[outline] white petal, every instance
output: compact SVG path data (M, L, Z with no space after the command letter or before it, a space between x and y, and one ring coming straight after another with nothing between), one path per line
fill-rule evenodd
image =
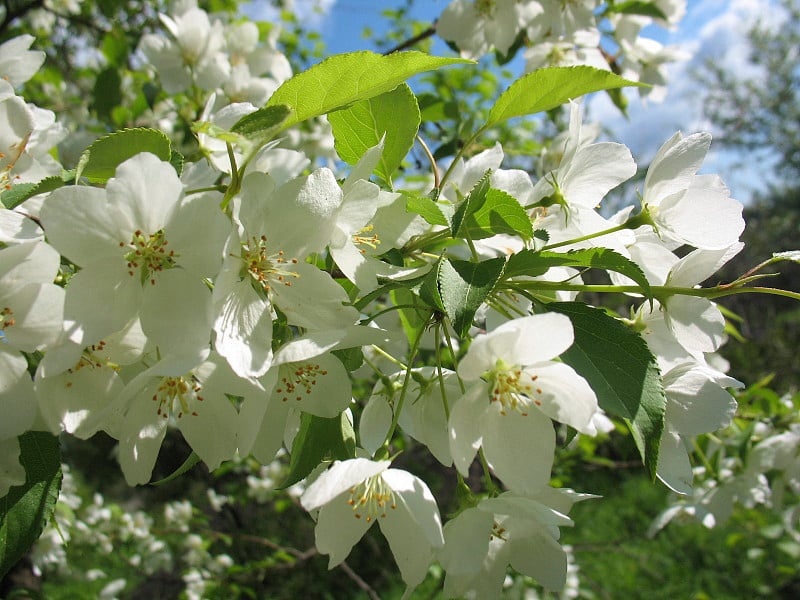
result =
M244 377L259 377L265 374L270 367L272 356L272 340L273 324L271 306L268 300L254 289L250 280L246 278L233 284L223 297L217 297L216 302L218 315L214 324L215 338L215 348L220 355L224 356L237 374ZM218 281L214 296L222 294L223 286Z
M724 339L725 320L719 309L709 299L689 296L673 296L667 301L666 310L666 321L678 341L690 352L713 352L719 348Z
M530 397L543 413L554 420L568 425L584 433L592 433L592 419L598 408L596 395L584 378L579 375L569 366L563 363L550 362L531 366L524 371L521 379L531 387Z
M548 484L554 459L555 443L555 433L553 425L549 418L537 411L532 411L527 417L512 411L502 416L495 407L491 407L485 413L481 428L483 435L483 447L486 458L495 473L509 489L522 494L535 494Z
M200 276L209 277L216 275L220 268L224 243L230 231L230 222L220 210L217 197L213 194L197 194L183 199L175 210L165 228L166 238L170 247L179 255L177 261L181 267ZM202 229L198 229L198 223L202 223Z
M435 524L426 520L418 522L419 515L412 511L420 508L419 504L414 507L406 506L403 498L397 502L397 507L388 511L386 516L377 519L381 529L388 542L400 571L403 580L411 590L424 580L433 557L432 549L424 527L430 526L436 531ZM441 525L438 523L438 532L441 537Z
M165 226L168 214L172 211L182 195L182 185L175 170L169 163L162 161L151 153L140 153L118 165L114 178L108 181L106 191L108 198L109 208L125 218L128 223L148 234L154 233Z
M710 378L707 368L700 365L689 364L675 368L664 376L664 387L668 400L665 419L670 430L684 435L691 436L718 430L729 424L736 410L737 404L733 396Z
M560 167L557 177L566 200L571 205L576 205L591 209L596 208L609 191L636 174L636 165L628 148L621 144L605 142L582 147L576 153L565 172Z
M374 454L383 443L391 425L393 414L392 409L384 395L380 394L374 394L369 400L363 410L359 422L359 438L361 446L371 454Z
M419 478L403 470L390 468L383 472L381 476L389 485L397 496L402 498L411 521L420 529L429 545L434 548L440 548L444 543L441 520L436 500L425 482Z
M364 534L374 522L363 518L357 518L348 502L350 495L348 490L324 503L320 510L315 531L315 544L319 553L329 554L329 569L333 568L347 558L353 546L362 538Z
M198 276L178 268L172 268L157 274L156 285L145 284L141 309L141 322L144 333L164 352L192 352L209 345L212 322L211 292Z
M457 401L451 411L448 426L449 430L450 450L455 466L464 477L468 475L470 466L481 443L481 435L479 427L483 422L488 402L488 391L485 382L478 382L473 385L462 398Z
M711 142L711 136L707 133L697 133L684 138L679 131L671 139L664 143L651 162L646 176L644 188L644 203L657 205L665 198L673 194L687 189L693 177L702 164Z
M130 400L130 407L125 416L122 436L119 447L119 455L120 465L128 485L146 484L151 479L152 473L167 427L167 418L158 415L151 399L155 386L151 386Z
M679 494L687 495L692 493L693 475L686 448L679 434L665 430L662 435L657 466L657 476L662 482L675 492Z
M390 461L374 461L362 458L356 458L345 461L337 461L314 482L307 489L301 498L301 504L307 510L313 510L328 503L341 494L370 477L387 470Z
M309 264L302 262L292 266L291 270L300 276L287 279L287 285L276 285L271 289L273 301L286 316L290 324L317 329L332 329L354 324L358 319L358 311L349 304L349 299L344 289L326 273Z
M16 437L8 439L4 439L0 438L0 498L6 497L11 487L23 485L26 480L26 473L19 461L20 449L18 439Z
M210 470L216 469L223 461L232 459L237 449L237 411L225 395L210 389L207 393L203 390L203 403L197 403L196 414L184 414L178 421L178 426L188 443Z
M0 440L15 438L30 429L36 416L37 406L33 383L27 369L27 362L23 356L14 351L0 346L0 412L3 416L0 422Z
M520 572L530 576L547 589L555 591L562 590L566 582L567 566L567 559L566 554L560 545L546 530L537 528L530 531L524 539L513 539L513 548L510 554L512 567Z
M493 513L471 508L467 508L444 526L445 545L438 553L438 558L442 565L449 574L474 574L482 568L484 560L487 554L494 517Z
M122 260L119 244L130 242L133 230L129 224L115 220L109 212L105 190L83 186L66 186L53 191L44 202L40 217L50 243L61 253L80 266L85 266L99 257L114 256Z
M326 418L335 417L345 410L352 400L352 388L349 375L340 360L330 354L325 354L306 362L280 365L278 379L270 402L282 402L293 409Z

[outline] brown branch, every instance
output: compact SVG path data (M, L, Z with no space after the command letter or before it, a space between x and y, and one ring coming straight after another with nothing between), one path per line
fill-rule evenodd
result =
M339 564L339 568L345 572L349 578L353 580L360 589L369 595L372 600L380 600L380 598L373 588L368 584L356 573L352 569L344 560L343 562Z
M384 55L388 55L407 49L428 38L433 36L436 32L435 23L427 29L413 37L403 42L391 49L383 53Z

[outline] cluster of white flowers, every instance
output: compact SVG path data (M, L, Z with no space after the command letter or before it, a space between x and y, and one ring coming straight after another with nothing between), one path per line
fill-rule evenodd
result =
M743 431L733 426L727 434L718 436L719 441L712 443L705 453L708 465L698 465L695 469L696 485L689 495L679 497L654 520L650 530L652 536L673 520L685 519L696 521L709 528L725 525L732 515L736 504L749 508L765 506L781 515L781 530L773 532L774 538L782 535L800 544L800 505L795 500L800 492L800 426L795 422L786 427L777 427L772 420L764 419L748 426L750 437L745 462L741 451ZM791 398L787 396L780 401L792 415L797 410ZM715 469L710 468L711 461L716 465Z
M264 104L278 86L293 74L287 58L275 47L281 28L273 26L266 44L259 43L259 30L255 23L249 21L224 24L220 18L211 18L207 12L197 7L196 0L183 0L173 3L171 15L161 14L160 18L169 35L149 34L142 37L140 50L157 72L163 88L170 94L222 90L230 102L250 102L259 106Z
M383 143L368 150L343 181L328 167L313 169L304 153L268 145L254 153L234 144L222 159L213 146L221 137L210 134L200 141L211 158L182 171L146 152L121 162L104 187L65 185L19 210L0 212L0 404L2 408L0 496L25 480L14 449L19 434L35 428L87 438L102 430L119 441L119 462L129 485L148 483L167 429L175 426L209 469L247 454L267 465L296 439L303 415L339 419L352 429L353 390L349 372L335 351L380 346L405 338L401 328L370 327L374 305L353 306L386 282L415 276L432 268L431 253L411 253L406 265L389 264L378 256L441 230L406 210L406 198L368 181L383 152ZM552 590L565 586L568 556L557 541L572 504L592 496L549 486L558 429L565 425L589 436L608 426L594 390L578 372L560 359L577 337L569 317L553 312L535 315L530 294L501 294L477 314L470 343L453 368L412 369L417 342L410 343L407 365L391 377L382 376L361 415L354 457L314 471L299 502L316 516L316 547L337 566L375 520L387 538L409 592L424 579L434 559L446 569L445 592L451 596L495 597L509 565ZM503 170L501 145L453 165L437 206L451 209L490 170L490 186L507 194L549 241L504 234L452 249L487 258L529 249L609 247L639 266L658 293L638 306L628 324L644 336L662 371L668 402L657 475L675 491L690 493L692 474L684 445L696 435L726 425L735 405L726 389L739 383L712 366L709 356L724 342L724 319L715 304L702 297L670 294L669 288L694 288L741 249L742 208L716 176L696 174L711 143L708 134L672 137L651 162L642 191L642 211L604 218L597 209L608 192L637 172L629 150L620 144L598 143L581 126L580 106L573 103L570 128L557 164L536 182L525 172ZM233 98L233 55L252 52L245 25L233 32L189 5L163 20L172 37L146 36L142 48L172 92L194 86ZM476 457L506 490L478 499L443 526L435 497L422 478L391 466L390 447L397 425L466 480ZM35 127L25 104L10 92L0 109L15 138L4 145L7 177L13 176ZM537 277L513 277L509 283L540 298L572 300L582 281L579 271L559 266ZM559 22L526 21L526 27L568 34L582 29L593 14L592 2L572 4ZM217 127L229 126L256 107L234 103L216 111ZM239 192L229 198L203 181L231 181L240 176ZM237 65L258 78L266 71L243 58ZM497 3L497 10L521 11L534 3ZM382 309L393 308L390 295L375 295ZM31 379L27 357L42 356ZM191 586L209 576L205 573L186 575ZM674 251L686 243L696 249L682 257ZM630 282L612 273L620 290ZM239 173L229 156L247 166ZM15 56L31 56L18 46Z
M566 2L559 0L453 0L442 13L436 25L438 35L456 45L465 57L476 59L494 50L505 56L521 41L524 47L525 69L528 73L544 66L561 66L584 65L617 72L627 79L653 85L639 89L641 94L649 94L653 101L663 99L667 79L666 64L688 58L685 51L639 35L644 28L653 23L672 28L684 17L687 0L659 0L641 7L641 15L629 10L615 12L614 4L603 0L577 0Z

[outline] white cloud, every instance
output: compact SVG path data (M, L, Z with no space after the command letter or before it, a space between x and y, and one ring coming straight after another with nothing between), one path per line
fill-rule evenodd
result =
M624 92L629 99L629 120L622 116L606 95L596 94L589 104L588 118L601 124L612 133L614 139L628 145L640 164L646 164L664 141L679 130L687 134L702 130L713 131L712 125L703 117L702 104L704 92L701 85L689 73L708 59L746 77L759 76L758 71L747 66L749 47L746 37L747 30L760 19L765 23L778 24L782 18L781 11L775 9L774 3L761 0L702 0L690 3L687 15L676 30L668 33L664 43L678 45L692 55L691 61L670 65L667 96L661 104L639 100L636 90L627 88ZM719 173L732 190L732 196L747 201L754 190L765 182L757 165L747 168L744 154L720 150L713 145L702 171L708 173Z

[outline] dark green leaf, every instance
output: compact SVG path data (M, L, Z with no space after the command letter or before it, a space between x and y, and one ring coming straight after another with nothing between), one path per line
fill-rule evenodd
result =
M588 381L598 398L600 407L605 411L624 419L631 431L635 443L652 478L656 476L657 461L665 414L666 400L658 366L655 358L640 335L603 311L578 302L560 302L547 304L548 309L568 316L572 322L575 334L575 342L561 357L563 361L571 366Z
M244 116L231 127L232 132L242 135L250 140L267 141L280 131L283 125L291 115L291 109L288 105L278 104L264 107L254 112Z
M102 118L108 118L114 108L121 104L123 99L120 87L121 85L121 78L118 70L114 67L109 67L98 73L93 90L93 98L91 107L96 111L98 116Z
M626 276L631 279L641 287L643 294L649 298L652 297L650 285L644 273L638 265L625 257L610 249L598 247L584 249L572 250L566 253L560 253L549 251L543 251L523 250L511 256L508 260L504 274L506 278L521 276L535 277L544 274L550 267L565 266L580 268L595 268L614 271Z
M495 189L489 189L486 193L484 203L467 218L465 229L472 240L490 237L497 234L508 234L518 236L525 240L533 238L533 229L531 220L519 201L505 192Z
M490 188L490 181L491 171L489 170L484 175L475 185L463 201L456 206L452 221L452 227L453 237L463 237L462 226L470 216L483 206L487 193Z
M176 479L190 470L202 459L193 451L192 452L183 463L183 464L172 473L163 479L149 483L153 486L159 486Z
M462 336L467 333L477 310L491 293L502 274L505 263L505 258L500 257L477 263L453 259L449 259L442 262L438 277L439 289L445 312L450 319L457 333Z
M24 467L27 479L25 485L12 487L7 495L0 499L0 580L27 551L39 536L54 510L60 489L62 476L58 438L46 432L28 432L19 437L20 449L20 463Z
M292 445L290 465L290 473L279 489L284 489L300 481L304 478L323 461L346 460L355 457L355 434L351 423L344 413L336 417L330 418L325 418L303 413L301 419L301 425Z

